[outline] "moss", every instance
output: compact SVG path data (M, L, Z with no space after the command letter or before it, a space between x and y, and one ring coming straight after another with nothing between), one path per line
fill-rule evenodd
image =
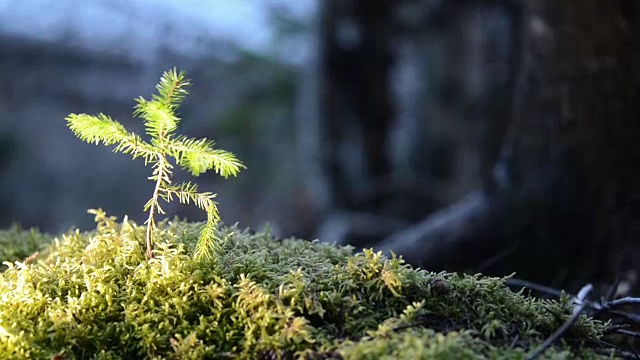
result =
M477 338L473 331L451 332L444 334L428 329L416 329L383 337L376 337L342 345L340 351L347 354L346 359L369 359L374 360L417 359L499 359L511 360L527 358L527 352L522 348L507 350L503 347L498 347ZM601 357L588 351L553 348L546 351L539 359L596 359Z
M50 235L44 234L35 229L24 230L18 225L13 225L10 229L0 230L0 258L4 261L23 261L28 258L35 258L41 252L47 248L52 239ZM0 265L0 270L5 270L8 266Z
M437 274L411 268L395 257L388 258L369 250L355 254L351 248L293 239L273 240L267 231L255 234L235 227L221 227L219 235L227 240L215 259L195 262L190 255L197 242L200 225L176 220L160 222L154 236L158 241L156 258L146 261L144 248L145 228L125 219L121 223L99 211L96 215L97 230L86 233L72 231L54 240L45 254L30 264L5 262L8 268L0 277L0 359L50 359L57 355L64 359L127 359L131 358L174 359L230 358L254 359L268 355L287 357L367 359L402 358L454 359L463 358L522 358L555 330L572 312L567 298L559 302L539 300L508 290L504 279L441 273ZM549 358L596 358L596 353L581 349L602 338L607 328L606 324L582 317L561 342L544 354Z

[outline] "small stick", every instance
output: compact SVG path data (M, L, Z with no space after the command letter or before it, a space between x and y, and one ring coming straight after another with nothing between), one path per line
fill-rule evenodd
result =
M533 290L551 295L557 296L561 296L563 292L546 286L523 280L515 278L511 278L507 280L507 285L516 286L521 286Z
M540 356L545 351L555 342L577 321L579 317L589 304L587 301L583 301L578 307L574 309L572 316L559 328L536 350L526 359L529 360L534 360ZM592 289L592 285L591 287L590 284L582 288L581 293L585 298Z

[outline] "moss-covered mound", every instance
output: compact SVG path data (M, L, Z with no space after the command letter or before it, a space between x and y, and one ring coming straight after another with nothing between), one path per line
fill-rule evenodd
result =
M509 291L504 279L431 273L411 268L395 258L389 259L370 251L354 254L350 248L292 239L274 241L267 232L255 234L233 228L223 228L220 235L227 240L215 259L196 263L191 256L198 236L199 224L168 220L160 224L155 236L157 257L149 261L145 258L145 229L125 219L121 224L97 211L97 230L87 233L71 232L55 240L36 260L8 262L0 278L0 359L161 359L259 359L305 357L311 359L427 359L524 358L572 314L567 300L556 302L539 300ZM598 358L593 345L606 331L605 324L582 317L558 343L544 354L545 358ZM21 237L37 239L31 245L36 251L47 237L35 234L25 236L15 230L0 233L2 246ZM4 250L3 255L25 255Z

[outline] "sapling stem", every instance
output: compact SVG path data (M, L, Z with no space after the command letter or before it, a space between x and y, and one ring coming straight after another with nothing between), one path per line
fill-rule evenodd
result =
M156 205L158 202L158 197L159 191L161 187L162 177L158 176L153 194L151 203L149 211L149 216L146 222L147 226L146 231L146 249L147 255L149 259L153 258L153 252L152 231L155 226L154 214L156 210ZM158 165L159 168L163 168L165 159L161 156L159 156Z

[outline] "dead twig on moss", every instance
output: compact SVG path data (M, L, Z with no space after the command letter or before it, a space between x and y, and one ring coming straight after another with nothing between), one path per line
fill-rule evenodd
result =
M610 295L607 295L607 302L587 301L590 308L599 312L607 312L611 314L625 316L632 318L635 322L640 321L640 316L635 314L619 311L614 309L624 306L633 305L640 305L640 298L636 297L626 297L614 300L610 300ZM566 292L524 280L515 278L507 279L507 285L523 287L553 296L560 296L564 293L574 298L574 300L576 296ZM609 294L612 293L610 289Z
M571 317L559 328L536 350L526 359L533 360L537 358L547 350L554 343L559 340L570 327L575 323L586 308L590 302L584 301L588 295L593 289L593 285L589 284L580 290L578 295L575 300L580 301L579 305L575 308Z
M590 311L589 316L597 317L606 314L609 320L615 320L616 324L607 331L608 334L616 334L626 336L632 338L640 338L640 332L624 329L622 327L640 325L640 314L636 313L618 310L624 306L636 306L640 305L640 298L634 297L626 297L618 299L613 299L618 286L620 282L620 277L618 277L608 289L607 294L601 301L593 301L586 299L585 293L590 290L585 287L576 296L568 293L542 285L519 279L512 278L507 281L508 285L514 287L524 287L549 296L560 296L564 293L572 297L573 304L577 306L574 310L574 315L576 312L581 313L586 310ZM640 358L631 346L631 352L623 352L620 348L608 346L617 350L615 351L626 358ZM536 353L532 356L538 356L542 353Z
M634 337L640 338L640 332L638 332L627 330L622 329L619 329L615 330L615 333L621 334Z
M563 293L563 291L555 289L539 284L520 279L514 278L509 278L506 283L508 286L519 287L524 287L545 294L560 297Z

